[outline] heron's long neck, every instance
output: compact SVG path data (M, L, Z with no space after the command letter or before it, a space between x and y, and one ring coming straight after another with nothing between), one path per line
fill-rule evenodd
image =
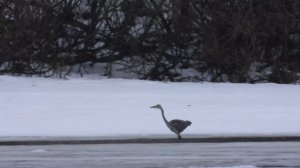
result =
M168 127L169 127L171 130L170 125L167 119L165 118L164 111L161 107L160 109L161 109L163 119Z

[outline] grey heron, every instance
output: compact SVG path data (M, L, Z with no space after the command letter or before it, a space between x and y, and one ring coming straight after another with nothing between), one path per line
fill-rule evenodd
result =
M164 121L169 129L173 132L178 136L178 139L181 139L181 137L180 133L193 123L190 122L192 121L185 120L187 121L176 119L170 121L169 122L166 118L164 114L164 111L161 105L159 104L158 104L154 106L149 107L152 108L156 108L161 110L162 116Z

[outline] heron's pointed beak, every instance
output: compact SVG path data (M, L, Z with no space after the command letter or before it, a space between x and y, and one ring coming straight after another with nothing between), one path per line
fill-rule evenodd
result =
M153 105L155 106L151 106L150 108L158 108L158 105Z

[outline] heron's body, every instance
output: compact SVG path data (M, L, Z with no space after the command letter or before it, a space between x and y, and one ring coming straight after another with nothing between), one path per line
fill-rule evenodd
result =
M181 139L180 133L184 130L189 126L191 125L191 122L190 121L186 121L178 119L176 119L169 121L165 118L164 111L161 106L161 105L157 104L159 105L153 106L150 108L157 108L161 110L163 119L165 122L168 128L178 136L178 139Z

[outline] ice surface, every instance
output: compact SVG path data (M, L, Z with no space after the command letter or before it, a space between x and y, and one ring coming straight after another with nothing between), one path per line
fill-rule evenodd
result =
M162 105L168 120L177 119L191 120L193 124L183 132L183 136L203 135L234 134L270 134L281 135L300 134L300 126L299 122L300 114L300 85L260 84L201 83L189 83L185 82L179 83L116 79L104 79L72 78L68 80L56 79L0 76L0 119L1 123L0 132L0 137L37 136L116 136L140 136L168 134L175 137L168 129L162 119L160 110L148 108L158 103Z

